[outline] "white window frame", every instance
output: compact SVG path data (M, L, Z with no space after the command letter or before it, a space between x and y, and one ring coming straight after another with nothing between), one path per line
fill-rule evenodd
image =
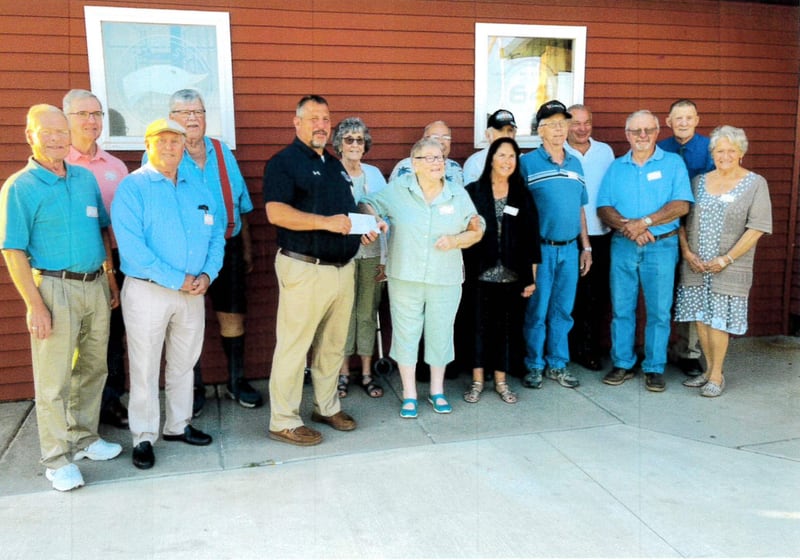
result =
M102 101L105 112L103 132L99 141L108 150L144 150L142 119L136 117L134 131L127 124L123 134L112 135L109 120L109 81L106 74L106 65L121 61L107 60L102 35L103 23L108 22L153 25L153 33L160 33L166 24L172 29L193 26L209 26L214 29L216 40L216 67L218 74L214 91L210 93L197 88L203 96L207 110L219 113L207 115L208 135L218 137L232 149L236 147L229 12L224 12L123 8L85 6L84 9L91 90ZM169 107L165 104L163 111L153 108L147 116L149 120L168 116ZM118 110L127 123L130 112L126 115L124 107L110 108ZM190 83L175 86L175 90L195 87Z
M564 81L564 89L568 90L561 101L567 105L583 102L585 74L586 44L586 26L563 26L490 23L475 23L475 70L474 147L485 148L488 144L485 134L488 115L499 109L509 109L514 113L518 129L516 140L521 147L531 148L540 145L541 141L535 131L530 131L530 112L534 115L538 107L536 99L529 99L530 89L536 90L536 85L529 86L524 96L525 113L515 112L512 106L501 106L504 99L509 99L513 90L518 90L520 86L505 84L503 79L500 83L490 84L490 41L498 39L508 44L513 41L519 42L528 39L563 39L572 41L571 56L572 73ZM539 104L544 103L550 99L540 99Z

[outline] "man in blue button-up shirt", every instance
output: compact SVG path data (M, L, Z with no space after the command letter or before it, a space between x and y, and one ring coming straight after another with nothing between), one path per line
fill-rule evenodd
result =
M133 464L138 468L151 468L155 460L152 445L158 438L160 422L159 397L159 374L162 348L166 343L166 415L163 434L166 441L181 441L193 445L209 445L212 438L191 426L193 391L193 368L202 350L205 308L203 296L221 268L224 249L224 226L217 219L215 198L196 173L183 173L179 166L185 147L185 130L174 121L160 119L148 125L145 136L148 163L124 179L118 189L112 204L112 214L120 255L122 269L126 276L122 294L124 319L127 332L130 375L129 425L134 439Z
M636 309L640 285L643 291L646 310L645 355L642 365L647 390L654 392L665 391L663 373L666 362L666 351L670 330L670 320L675 271L678 255L678 238L679 218L688 213L693 198L686 167L677 155L665 152L654 144L659 132L658 119L650 111L642 110L628 116L625 130L631 149L611 164L602 181L597 201L599 217L616 232L612 238L610 278L613 314L612 325L612 370L602 381L609 385L619 385L634 376L635 354Z

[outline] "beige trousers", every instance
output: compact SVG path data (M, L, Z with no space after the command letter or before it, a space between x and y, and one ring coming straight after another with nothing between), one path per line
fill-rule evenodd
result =
M102 393L107 375L106 355L110 321L109 290L105 275L91 282L63 279L36 275L35 279L44 302L52 316L52 334L42 341L32 336L31 341L37 419L42 463L47 468L58 469L72 461L72 451L86 447L98 439L97 432Z
M352 262L342 267L306 263L277 253L275 267L280 291L276 331L277 338L269 384L271 412L269 429L275 432L304 425L299 413L302 396L304 371L308 350L312 349L311 367L315 410L326 417L336 414L341 408L336 388L338 375L343 359L344 349L354 297L354 266Z

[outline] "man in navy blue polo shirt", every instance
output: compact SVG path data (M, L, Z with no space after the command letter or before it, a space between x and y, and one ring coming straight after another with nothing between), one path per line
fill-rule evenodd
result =
M348 214L357 212L350 179L341 162L324 148L331 134L331 119L327 101L319 95L307 95L299 101L293 121L297 133L294 142L275 155L266 166L263 182L265 207L268 220L277 227L278 250L275 267L280 292L276 328L276 341L269 384L270 408L269 438L299 446L316 445L322 441L322 433L304 425L299 413L307 353L312 346L311 375L315 396L313 421L327 424L337 430L348 431L356 428L356 421L341 409L337 386L354 298L354 257L361 242L370 242L378 237L350 235L352 224Z
M679 99L672 104L666 122L674 135L658 142L658 146L665 151L680 155L686 165L690 181L696 176L713 170L715 166L709 150L709 138L695 132L700 120L695 103L688 99ZM686 375L695 376L703 373L703 368L699 361L701 354L699 340L694 322L676 323L674 341L670 349L670 359L676 363Z
M528 372L523 379L523 386L540 389L545 366L548 376L567 388L578 387L579 381L565 368L570 359L568 335L573 324L572 313L579 274L586 275L592 265L591 249L583 206L588 202L582 166L578 159L564 149L571 115L560 101L553 100L544 104L538 109L534 126L542 140L543 146L521 157L522 170L537 207L539 215L541 250L541 264L537 267L536 288L528 303L525 319L524 332L527 348L526 367ZM575 250L579 237L582 251Z

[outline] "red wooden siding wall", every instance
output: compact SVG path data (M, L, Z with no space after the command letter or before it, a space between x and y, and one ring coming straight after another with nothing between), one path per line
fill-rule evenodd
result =
M453 158L462 162L471 153L475 22L588 26L585 102L594 109L595 137L611 143L619 156L626 148L623 132L624 118L634 110L647 107L663 117L674 98L691 97L699 104L703 134L722 122L746 128L752 144L744 164L769 180L774 210L774 234L760 242L751 307L751 335L785 332L790 310L800 314L799 255L795 253L794 277L790 276L796 227L797 179L799 8L746 2L597 0L549 1L395 1L273 0L106 1L101 4L112 6L230 11L238 150L236 154L257 209L251 216L257 267L250 280L247 359L250 375L267 375L274 343L274 319L277 297L272 262L275 250L274 229L266 224L260 190L264 162L293 138L292 115L297 98L312 91L328 97L335 123L347 116L360 115L371 128L375 145L366 159L388 174L395 162L404 157L426 123L441 117L453 127ZM0 5L0 156L0 181L22 166L29 153L23 134L25 113L29 105L43 101L57 105L70 87L90 87L83 16L84 1L20 2L1 0ZM28 337L24 329L24 310L4 267L0 265L0 400L32 396ZM209 324L204 361L206 376L221 380L223 360L213 320ZM122 151L119 155L135 170L142 154Z

